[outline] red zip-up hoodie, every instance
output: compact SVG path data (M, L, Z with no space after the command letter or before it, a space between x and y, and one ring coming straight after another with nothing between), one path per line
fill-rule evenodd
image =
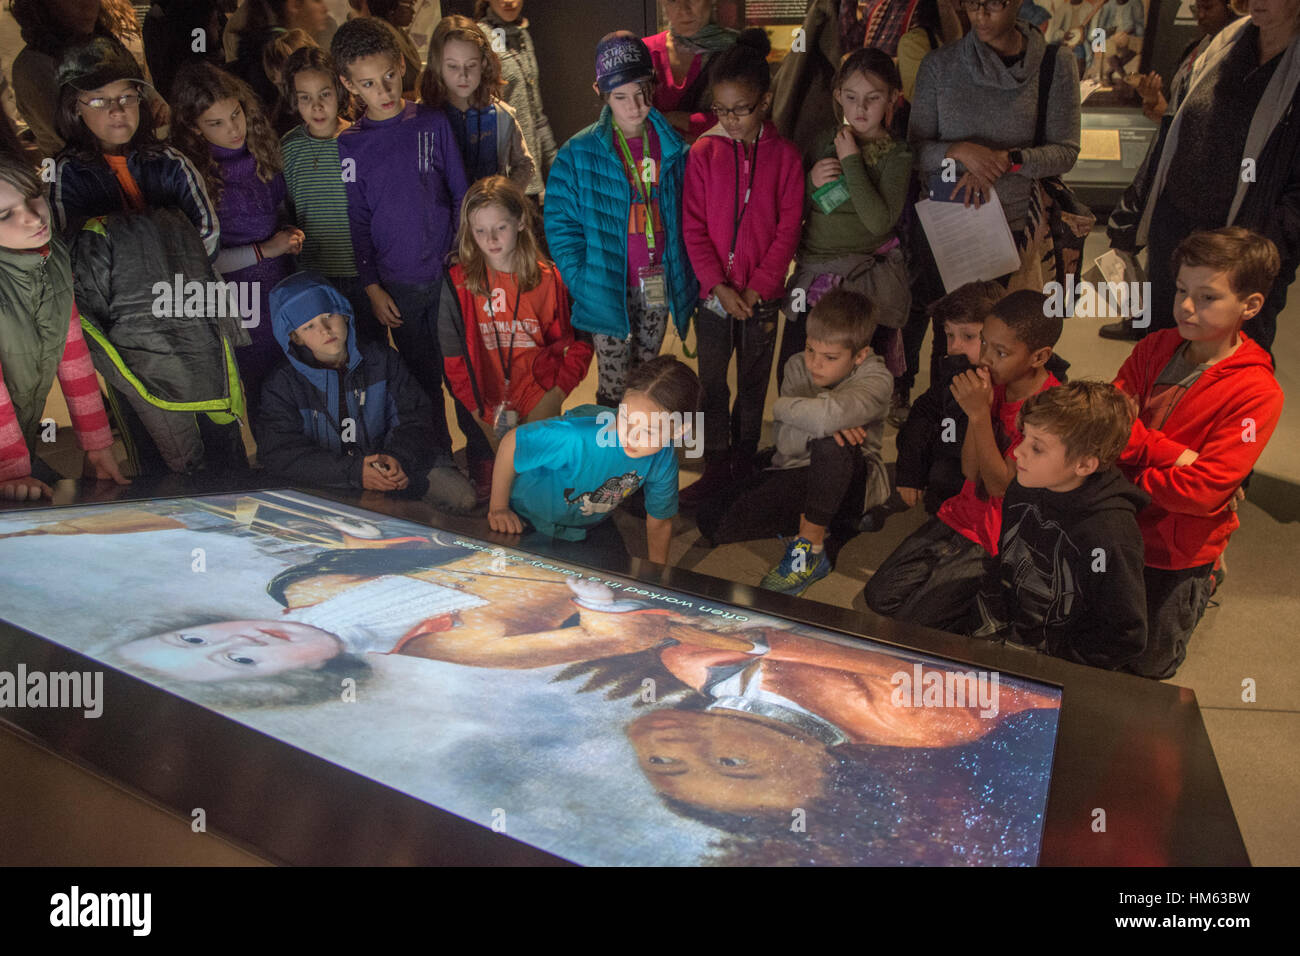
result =
M1236 513L1228 509L1227 502L1253 468L1280 417L1284 399L1267 352L1243 333L1241 344L1233 354L1207 368L1176 404L1160 431L1135 422L1130 441L1119 462L1128 479L1151 496L1151 504L1138 514L1147 567L1179 571L1212 563L1222 553L1232 532L1240 525ZM1175 328L1151 333L1134 347L1113 383L1145 408L1159 375L1184 340ZM1191 466L1175 467L1173 461L1189 447L1200 456Z
M801 235L804 198L804 168L797 148L779 135L770 120L762 126L757 144L740 144L729 137L719 123L704 133L689 150L683 189L683 237L690 261L698 279L700 299L707 299L716 285L726 282L739 292L752 287L765 301L783 297L788 267L794 257ZM727 266L738 211L744 209L736 239L735 259L728 279ZM746 207L743 196L749 191L749 202Z

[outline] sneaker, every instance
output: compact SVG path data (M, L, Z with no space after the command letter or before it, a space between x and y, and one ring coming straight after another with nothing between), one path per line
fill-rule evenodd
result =
M713 497L729 486L733 480L730 461L725 458L716 458L707 464L702 476L679 492L679 503L681 507L693 508Z
M429 489L425 497L429 503L440 510L453 514L468 514L475 510L478 504L474 485L454 466L443 466L432 469L428 475Z
M1098 334L1102 337L1110 339L1129 341L1139 341L1144 337L1144 333L1134 327L1131 319L1125 318L1117 322L1105 324L1099 330Z
M468 463L477 505L481 506L486 504L490 501L494 468L494 459L489 458Z
M800 595L814 583L830 574L832 566L826 550L814 553L811 542L805 538L800 537L787 542L787 550L778 566L766 574L759 585L762 589L790 595Z

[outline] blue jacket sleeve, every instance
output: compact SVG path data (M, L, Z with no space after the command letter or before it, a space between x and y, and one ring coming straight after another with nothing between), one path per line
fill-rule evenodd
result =
M575 152L571 140L559 149L547 183L547 195L544 207L545 231L548 248L566 283L574 300L579 302L589 300L586 275L586 230L579 188L579 174L576 167Z

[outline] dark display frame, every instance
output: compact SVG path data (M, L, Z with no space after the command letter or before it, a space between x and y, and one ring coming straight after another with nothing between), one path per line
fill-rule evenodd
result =
M46 671L103 670L105 695L137 702L133 708L116 708L93 721L60 709L0 711L0 723L187 821L192 808L204 807L210 832L270 862L304 865L482 864L487 865L564 865L568 862L355 773L0 620L0 670L14 670L19 662ZM1248 857L1192 690L1088 668L1029 652L907 625L632 558L622 567L583 560L583 546L560 543L531 552L709 599L756 609L852 638L869 635L874 641L1061 686L1063 695L1051 785L1042 836L1040 865L1249 865ZM467 519L444 519L420 503L388 501L374 511L511 546L512 542ZM117 500L268 489L268 485L196 488L139 481ZM360 507L356 497L305 492ZM1097 830L1098 810L1105 811L1105 831Z

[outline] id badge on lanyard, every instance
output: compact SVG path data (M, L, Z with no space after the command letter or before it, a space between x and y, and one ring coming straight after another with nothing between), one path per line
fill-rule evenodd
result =
M650 264L638 268L637 275L639 290L646 309L655 310L667 308L668 302L666 279L662 265L656 262L656 247L653 211L653 194L651 185L640 175L623 131L615 125L616 137L635 191L644 206L645 237ZM645 156L650 154L650 131L647 126L645 141Z

